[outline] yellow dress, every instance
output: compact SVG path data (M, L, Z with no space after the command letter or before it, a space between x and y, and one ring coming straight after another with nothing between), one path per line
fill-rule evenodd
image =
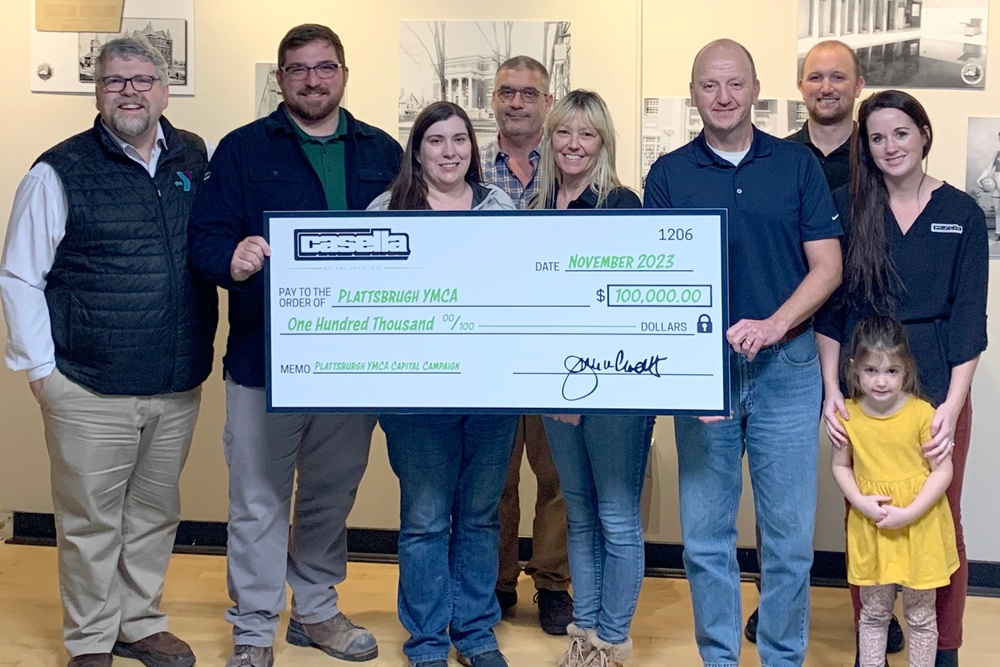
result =
M849 512L847 525L848 582L862 586L898 584L917 590L944 587L959 566L954 525L947 498L943 496L921 517L909 525L894 530L878 529L874 522L852 507ZM905 507L915 499L931 472L919 445L931 439L930 428L936 410L924 400L911 396L899 412L887 417L875 417L864 413L855 400L845 402L851 419L843 422L852 445L854 477L862 494L889 496L893 506Z

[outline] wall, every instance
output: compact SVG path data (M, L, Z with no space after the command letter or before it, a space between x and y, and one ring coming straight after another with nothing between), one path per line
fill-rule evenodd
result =
M618 162L623 181L637 184L640 100L641 96L686 96L692 57L703 44L722 35L742 41L755 56L764 97L796 99L796 0L771 0L765 14L755 2L720 0L706 5L630 0L611 3L594 0L510 0L496 7L453 0L384 0L364 4L339 0L287 0L282 3L247 3L234 0L199 0L196 4L198 69L196 98L173 97L166 113L173 123L217 142L226 132L253 119L253 62L273 62L276 45L289 26L304 22L323 22L337 30L345 43L350 71L349 106L354 115L394 133L397 109L396 45L399 20L449 19L458 20L572 20L572 85L598 90L608 101L620 136ZM28 80L28 0L6 3L0 38L7 51L7 89L0 99L0 141L5 158L0 164L0 210L9 212L16 185L37 155L56 142L88 126L95 113L91 96L31 95ZM38 410L22 376L0 370L0 510L51 512L46 457ZM1000 423L1000 412L989 409L992 396L1000 395L1000 350L994 348L985 354L973 390L978 399L965 492L965 516L969 558L1000 562L1000 539L989 504L997 497L993 478L1000 465L1000 450L991 444ZM226 409L219 372L207 383L195 441L182 482L183 518L195 520L226 520L226 473L219 440ZM1000 57L990 56L987 92L919 91L936 125L937 136L929 170L956 185L964 182L966 116L994 114L1000 107ZM658 420L647 488L647 540L680 542L676 500L676 462L670 418ZM396 528L399 492L386 458L383 436L377 431L370 463L350 524L357 527ZM819 476L821 486L816 545L821 550L843 550L843 503L825 465L829 446L824 441ZM752 500L747 483L740 519L740 544L753 543ZM525 463L522 487L522 534L529 534L533 481ZM990 311L996 313L1000 278L994 275ZM995 39L1000 38L1000 11L989 20ZM1000 341L1000 326L991 321L992 338ZM223 349L225 332L221 330L216 349ZM6 337L5 325L0 321L0 336Z

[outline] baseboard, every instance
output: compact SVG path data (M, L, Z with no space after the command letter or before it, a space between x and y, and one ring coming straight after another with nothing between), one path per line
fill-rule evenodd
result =
M173 550L178 553L225 554L227 527L224 522L182 521L179 526ZM348 548L351 560L371 562L394 562L397 554L398 531L381 529L348 528ZM19 512L13 512L13 535L8 543L55 546L55 527L53 514ZM646 572L650 576L684 577L681 544L657 543L646 542ZM846 570L843 552L815 551L811 582L816 586L846 587ZM969 565L969 591L971 595L1000 597L1000 562L971 561ZM760 573L754 549L738 548L737 556L741 571L746 578L751 578ZM530 538L519 539L519 556L522 561L530 560L532 543Z

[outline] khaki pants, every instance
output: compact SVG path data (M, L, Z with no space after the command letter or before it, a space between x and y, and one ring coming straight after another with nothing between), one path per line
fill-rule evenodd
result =
M39 399L50 460L52 493L57 534L59 582L63 606L64 643L71 656L110 652L117 638L130 643L167 629L166 616L159 610L165 572L170 558L180 512L178 482L190 445L200 403L201 387L185 392L151 396L109 396L95 393L67 379L58 370L53 372Z
M292 593L291 618L309 624L322 622L340 614L337 586L345 580L347 563L347 520L367 463L376 416L332 413L267 413L265 389L246 387L226 379L226 423L223 436L224 452L229 471L229 495L227 560L228 592L234 603L226 612L226 620L233 624L234 645L272 646L279 626L279 614L286 609L286 582Z
M508 592L514 591L521 571L518 556L518 531L520 519L519 488L521 461L526 449L529 464L537 479L537 492L532 534L532 556L524 570L533 579L537 590L568 590L570 582L567 539L567 521L565 503L560 488L557 470L552 458L540 415L524 415L520 420L499 509L500 522L499 575L496 589Z

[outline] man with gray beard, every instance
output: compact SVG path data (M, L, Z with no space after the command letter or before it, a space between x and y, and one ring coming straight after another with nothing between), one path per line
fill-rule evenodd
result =
M199 410L201 384L211 371L217 314L216 289L189 271L187 221L194 197L207 169L206 146L197 135L173 128L161 115L168 102L168 63L143 37L123 37L106 42L96 61L95 75L98 116L92 127L42 154L16 192L0 270L0 293L9 330L5 361L12 370L23 370L41 409L50 461L63 615L63 638L73 667L110 667L113 655L137 659L149 667L191 667L196 659L188 645L167 631L167 618L160 608L164 578L180 515L178 484Z

